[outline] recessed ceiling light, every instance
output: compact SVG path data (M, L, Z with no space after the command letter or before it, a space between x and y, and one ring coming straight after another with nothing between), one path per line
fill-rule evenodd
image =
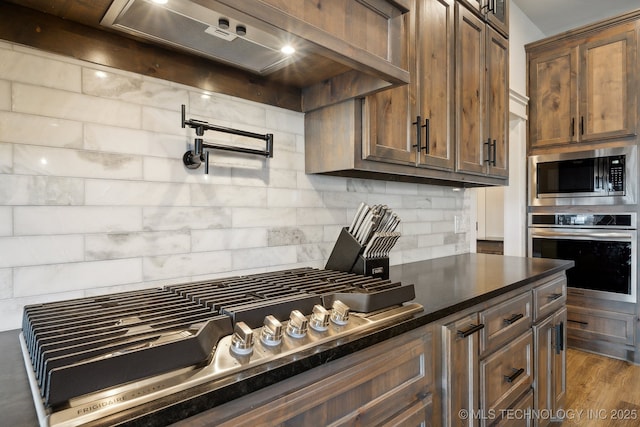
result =
M286 45L281 48L281 52L287 55L292 55L294 52L295 54L295 49L293 46L289 45Z
M152 0L154 3L159 4L167 4L168 2L168 0Z

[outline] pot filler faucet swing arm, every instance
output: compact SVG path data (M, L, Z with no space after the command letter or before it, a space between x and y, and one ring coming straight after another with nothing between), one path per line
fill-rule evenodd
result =
M196 130L196 136L194 144L194 149L186 152L183 156L183 163L189 169L198 169L203 161L205 165L205 174L209 173L209 150L213 149L252 154L261 155L269 158L273 158L273 133L261 134L230 128L216 126L204 121L191 119L185 120L185 104L181 106L182 119L181 117L181 128L188 126ZM265 150L255 149L218 144L205 143L203 138L205 130L210 130L264 140L266 144Z

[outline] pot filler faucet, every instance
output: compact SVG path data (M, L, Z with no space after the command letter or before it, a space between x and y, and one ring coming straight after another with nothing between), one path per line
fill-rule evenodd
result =
M194 149L186 152L183 156L183 163L189 169L198 169L203 161L205 165L205 174L209 173L209 150L213 149L251 154L262 155L268 158L273 158L273 134L260 134L231 128L216 126L203 121L193 119L185 120L185 104L181 105L181 128L188 126L196 131L196 137L194 141ZM252 138L264 140L266 145L264 150L218 144L205 143L203 137L206 130L221 132Z

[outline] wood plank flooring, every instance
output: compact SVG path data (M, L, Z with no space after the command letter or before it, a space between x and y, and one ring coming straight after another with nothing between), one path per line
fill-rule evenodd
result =
M640 367L627 362L568 348L567 355L567 395L565 401L565 408L567 415L574 414L574 419L565 419L561 426L595 426L599 427L612 426L640 426Z

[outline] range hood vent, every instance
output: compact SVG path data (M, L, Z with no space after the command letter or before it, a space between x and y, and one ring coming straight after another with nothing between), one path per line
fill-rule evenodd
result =
M102 25L150 40L186 50L192 53L239 67L260 75L266 75L294 61L292 57L281 52L280 49L286 42L287 35L277 35L273 32L267 32L217 11L188 0L172 1L162 5L146 0L114 0L101 22ZM218 23L222 20L228 28L220 28Z

